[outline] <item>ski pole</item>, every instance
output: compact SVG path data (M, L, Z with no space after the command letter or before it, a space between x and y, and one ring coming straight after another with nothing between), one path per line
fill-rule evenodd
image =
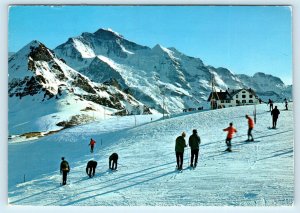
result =
M188 166L189 166L191 162L190 163L190 159L191 155L190 157L191 153L189 151L188 153Z

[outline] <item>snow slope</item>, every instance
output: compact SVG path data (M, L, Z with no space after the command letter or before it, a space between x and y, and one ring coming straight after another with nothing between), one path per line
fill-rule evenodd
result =
M66 206L70 205L91 206L191 206L273 206L292 205L294 200L294 168L293 111L283 111L283 104L277 104L281 112L278 123L278 129L268 129L271 123L271 117L266 104L257 106L257 122L253 133L256 142L245 142L247 130L247 121L244 114L252 115L253 106L247 106L179 115L169 119L159 120L153 115L130 116L110 119L106 121L78 126L63 131L53 135L29 142L17 143L10 142L8 147L9 155L9 204L20 205ZM194 171L187 168L189 152L185 151L184 169L182 173L175 171L175 156L174 152L175 138L186 130L188 137L194 128L198 129L201 141L199 165ZM229 153L224 153L226 133L221 130L228 126L228 122L233 122L238 131L232 142L235 152ZM71 167L71 171L68 177L68 185L60 187L61 177L59 173L60 156L65 156ZM98 160L98 167L94 178L89 179L85 173L86 162L91 159ZM115 151L119 154L118 172L108 172L108 156ZM88 143L91 136L97 141L94 154L89 153ZM24 173L26 181L23 183Z

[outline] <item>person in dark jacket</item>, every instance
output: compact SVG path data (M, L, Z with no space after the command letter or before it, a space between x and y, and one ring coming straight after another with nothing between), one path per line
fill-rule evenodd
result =
M60 172L63 176L62 185L66 185L67 177L68 172L69 174L70 169L69 164L65 159L63 156L61 159L62 161L60 165Z
M288 102L286 98L284 100L285 106L285 110L288 110Z
M117 170L117 168L118 154L116 153L114 153L110 155L109 160L109 169L113 170Z
M189 145L191 149L191 161L190 166L195 168L197 165L199 150L199 146L201 142L201 140L198 134L197 135L197 130L195 129L194 128L193 133L189 138ZM195 158L195 162L194 160Z
M184 148L187 146L186 143L185 139L184 139L186 135L184 131L181 135L176 138L175 151L176 153L177 167L178 170L182 170L183 160Z
M275 106L275 108L271 111L272 119L272 128L275 129L277 124L277 120L280 113L280 112L277 108L277 106Z
M94 176L95 175L95 171L97 166L97 162L93 160L90 160L87 164L86 168L86 172L90 178Z
M270 106L270 111L273 110L273 102L270 98L268 102L268 103Z

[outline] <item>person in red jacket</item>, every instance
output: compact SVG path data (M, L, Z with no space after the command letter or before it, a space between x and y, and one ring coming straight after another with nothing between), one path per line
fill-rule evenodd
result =
M225 141L228 148L224 151L228 151L231 152L231 139L233 138L233 134L238 131L233 127L233 123L231 123L228 125L230 126L224 129L223 130L223 131L227 131L227 133L228 131L227 136Z
M254 122L252 118L249 116L248 115L244 116L248 119L248 137L247 141L254 141L254 139L252 135L252 131L254 127ZM251 140L250 138L251 136Z
M90 152L93 153L95 143L97 142L91 138L89 145L91 148Z

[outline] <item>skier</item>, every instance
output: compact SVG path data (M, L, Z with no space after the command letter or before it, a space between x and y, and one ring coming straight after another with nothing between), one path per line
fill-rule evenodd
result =
M86 168L86 172L87 174L90 178L94 176L95 175L95 171L97 166L97 162L93 160L90 160L87 164Z
M191 167L195 168L197 165L199 150L199 146L201 142L201 140L198 134L197 135L197 130L195 129L194 128L193 133L189 138L189 145L191 149L191 160L190 167ZM195 162L194 162L194 158L195 158ZM193 165L193 161L194 163Z
M91 138L89 145L90 146L91 146L90 152L93 153L95 143L97 142Z
M273 102L270 98L268 102L268 103L270 106L270 111L273 110Z
M252 118L249 116L248 115L244 116L248 119L248 137L247 141L254 141L254 139L252 135L252 131L254 127L254 122ZM251 135L251 140L250 138Z
M176 153L177 167L178 170L182 170L183 160L184 149L187 145L186 146L186 142L184 138L185 138L186 134L184 131L181 135L176 138L175 151Z
M259 104L263 103L262 102L262 99L260 97L259 99Z
M68 172L69 174L70 169L69 164L65 159L63 156L61 159L62 161L60 165L60 172L63 176L63 178L62 185L66 185L67 177Z
M233 123L231 123L228 125L230 126L225 129L222 130L224 131L228 131L228 133L225 141L228 148L224 151L232 152L230 151L232 151L231 148L231 141L234 133L238 131L233 127Z
M277 120L280 113L280 112L277 108L277 106L275 106L275 108L271 111L272 119L272 128L275 129L277 124Z
M116 153L114 153L110 155L109 160L109 169L113 170L117 170L117 168L118 154Z
M288 110L288 102L286 98L284 100L285 106L285 110Z

